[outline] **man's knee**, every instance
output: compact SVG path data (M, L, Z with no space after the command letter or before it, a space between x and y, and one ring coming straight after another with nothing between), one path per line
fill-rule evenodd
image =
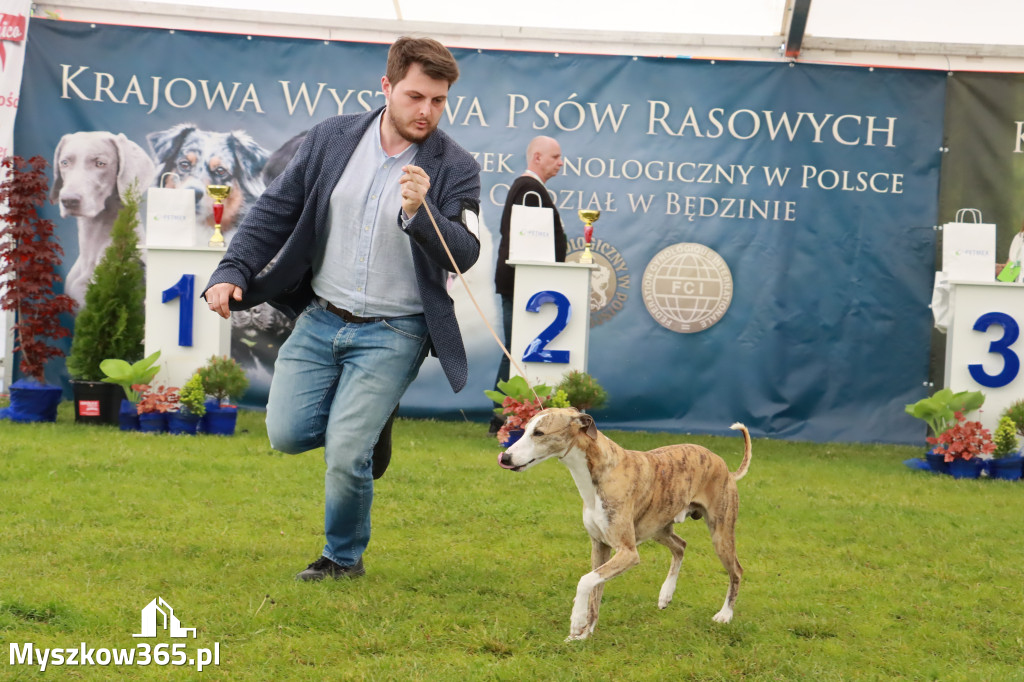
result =
M302 430L298 429L292 424L280 424L267 419L267 431L271 446L275 450L288 454L299 454L314 449L323 445L323 438L309 433L308 429Z

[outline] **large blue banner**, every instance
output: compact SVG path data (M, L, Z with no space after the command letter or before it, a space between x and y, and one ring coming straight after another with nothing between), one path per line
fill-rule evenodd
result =
M903 405L926 395L931 318L928 306L932 284L945 73L807 65L453 49L463 73L451 92L442 127L477 157L482 169L483 253L467 279L491 324L500 330L493 281L499 219L507 187L525 169L524 148L539 133L559 139L566 161L561 174L549 181L570 238L571 259L584 247L578 208L600 209L594 235L595 272L589 370L611 394L609 406L595 415L601 427L724 433L733 421L743 421L755 435L815 440L921 442L924 426L903 413ZM15 139L18 154L52 157L63 140L85 130L122 134L151 158L146 187L170 168L205 185L213 176L240 189L225 226L227 236L273 171L288 140L328 116L371 109L385 103L379 88L388 46L107 26L33 20ZM484 420L491 406L481 392L493 383L500 353L461 286L452 289L467 342L471 373L466 390L452 395L435 359L429 359L402 403L403 414ZM250 401L262 401L287 323L269 309L235 317L233 351L255 379ZM88 250L87 219L50 207L66 250L65 272ZM217 157L176 157L187 138ZM198 208L200 223L209 223L208 200Z

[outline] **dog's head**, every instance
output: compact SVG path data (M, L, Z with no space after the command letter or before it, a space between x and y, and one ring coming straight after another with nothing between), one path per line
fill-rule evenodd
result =
M54 152L54 177L50 193L50 202L59 203L61 217L95 217L107 207L118 208L132 186L141 194L153 173L154 164L143 148L123 135L104 131L81 131L63 135Z
M249 204L264 191L266 186L260 175L269 153L243 131L215 132L200 129L193 124L183 123L166 130L150 133L147 140L158 162L154 185L191 189L195 192L199 222L213 228L213 199L206 194L208 185L226 185L232 188L224 203L225 207L221 222L223 231L227 231L240 222Z
M579 439L593 440L597 438L598 432L593 419L590 415L581 413L574 408L549 408L535 415L526 425L523 436L498 457L498 462L501 467L515 471L523 471L551 457L563 457L574 447L585 447L585 442Z

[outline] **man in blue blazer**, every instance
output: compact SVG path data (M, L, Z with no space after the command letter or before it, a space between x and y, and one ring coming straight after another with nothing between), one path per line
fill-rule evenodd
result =
M373 484L371 454L381 432L429 350L435 352L454 391L464 388L468 372L466 355L452 300L446 290L447 273L454 270L429 216L433 216L459 270L466 271L479 256L479 166L469 154L437 127L451 86L459 75L452 53L434 39L400 38L391 47L382 85L386 106L363 114L335 116L311 128L289 165L250 209L204 293L210 309L227 318L231 309L247 308L265 301L297 318L293 332L280 349L269 394L266 421L272 447L290 454L325 447L325 546L321 556L296 576L302 581L363 575L363 554L369 540Z

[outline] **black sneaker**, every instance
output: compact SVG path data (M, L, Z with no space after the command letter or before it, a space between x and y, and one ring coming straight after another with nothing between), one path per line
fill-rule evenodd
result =
M335 579L360 577L365 574L362 558L353 566L342 566L325 557L321 556L304 570L295 576L297 581L320 581L327 577L331 577Z
M503 417L499 417L495 415L491 418L489 426L488 435L490 437L496 437L499 431L504 424L505 420Z
M391 460L392 448L392 430L398 409L397 405L382 430L377 442L373 448L372 457L372 476L375 480L381 478L384 474Z

